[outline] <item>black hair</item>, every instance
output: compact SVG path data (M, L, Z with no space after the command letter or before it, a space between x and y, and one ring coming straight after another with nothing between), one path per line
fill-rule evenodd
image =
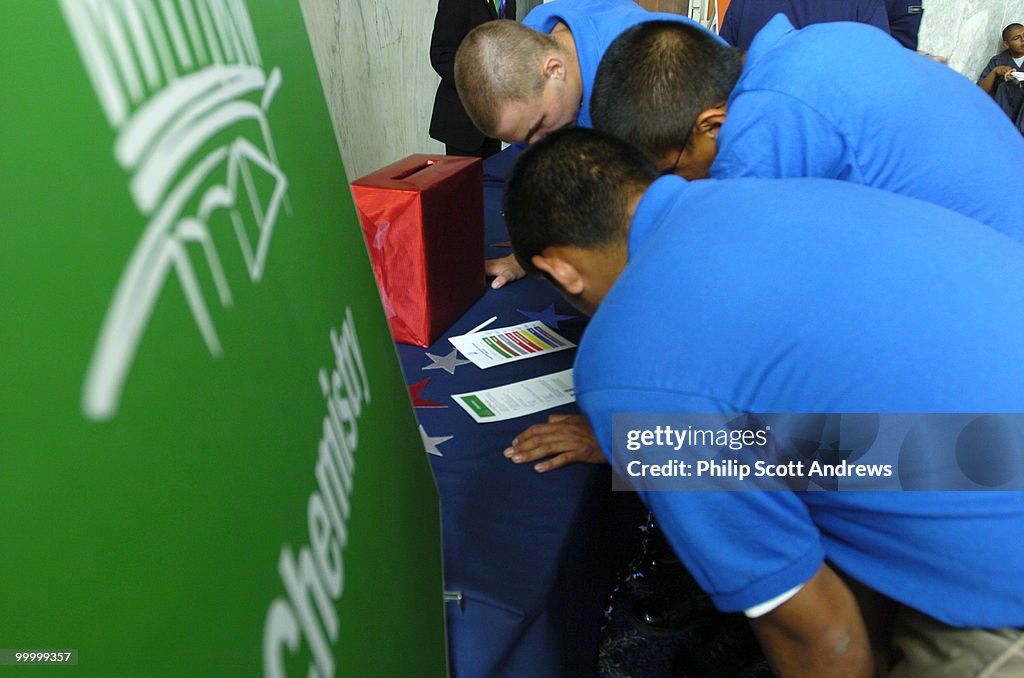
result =
M1020 28L1024 28L1024 25L1017 23L1011 23L1006 26L1002 31L1001 35L1003 42L1008 41L1008 35L1013 29Z
M564 128L548 135L525 150L515 164L507 182L503 200L506 223L515 256L528 274L539 275L531 260L550 246L574 246L582 248L597 249L624 241L628 233L632 204L659 175L657 170L638 149L607 134L584 128Z
M651 156L657 158L680 148L689 135L700 113L727 99L739 78L742 67L742 51L719 43L714 36L700 27L673 21L654 21L639 24L625 31L610 46L603 57L596 76L590 110L594 127L615 135L636 145Z

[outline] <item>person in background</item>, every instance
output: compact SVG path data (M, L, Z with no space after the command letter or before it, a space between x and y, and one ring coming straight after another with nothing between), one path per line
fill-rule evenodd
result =
M454 66L456 52L463 39L472 29L489 21L500 19L516 19L516 0L439 0L430 45L430 63L441 79L436 91L428 135L445 144L445 154L486 158L498 152L501 147L500 141L486 136L476 128L460 102L455 84Z
M984 91L990 93L1000 107L1014 123L1020 132L1024 134L1024 67L1024 25L1016 22L1005 27L1002 32L1004 50L991 58L976 82Z
M677 554L721 611L745 613L777 676L1024 676L1024 493L1011 491L966 492L758 490L756 485L717 492L711 481L646 478L630 472L626 462L640 463L613 433L613 415L635 413L841 413L1022 412L1024 407L1024 247L968 217L918 200L856 184L822 179L736 179L690 182L660 173L638 150L597 130L569 129L551 134L521 155L507 183L504 209L515 254L533 275L542 275L592 319L579 345L574 374L575 392L607 458L648 504ZM926 457L936 465L985 450L946 444L927 437ZM900 455L898 441L879 451L894 462Z
M890 29L889 17L883 0L731 0L720 28L719 35L731 45L745 51L763 26L776 14L785 14L796 28L818 23L841 21L859 22L874 26L889 34Z
M917 51L920 26L923 16L923 6L921 0L885 0L890 35L909 50ZM936 57L926 54L932 58Z

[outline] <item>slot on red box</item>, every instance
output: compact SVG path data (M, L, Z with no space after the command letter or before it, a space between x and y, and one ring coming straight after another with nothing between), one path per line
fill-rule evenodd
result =
M483 294L486 283L484 271L482 161L477 158L414 154L352 182L352 190L378 287L395 341L426 347L431 344Z

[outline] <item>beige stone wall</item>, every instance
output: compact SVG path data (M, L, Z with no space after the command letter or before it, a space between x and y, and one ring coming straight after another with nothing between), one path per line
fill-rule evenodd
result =
M428 51L436 3L425 0L300 0L348 177L353 179L414 152L443 152L442 145L429 139L426 131L438 78L430 67Z

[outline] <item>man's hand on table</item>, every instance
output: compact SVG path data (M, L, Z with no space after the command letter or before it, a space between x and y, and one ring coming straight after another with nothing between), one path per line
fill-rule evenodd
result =
M504 451L504 456L516 463L526 463L549 457L544 461L535 465L534 469L539 472L551 471L571 463L590 463L597 464L606 462L592 429L583 415L563 415L550 415L547 423L533 425L514 439L511 446Z
M525 276L525 272L513 255L509 255L500 258L485 260L485 273L489 276L494 276L494 280L490 283L492 288L497 289L508 283L521 278Z

